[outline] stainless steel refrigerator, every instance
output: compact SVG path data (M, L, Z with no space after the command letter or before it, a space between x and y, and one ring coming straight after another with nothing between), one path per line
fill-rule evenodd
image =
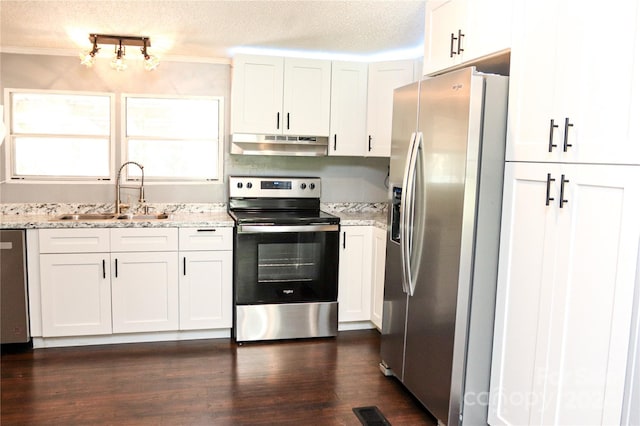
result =
M443 424L486 424L496 286L506 127L508 77L478 73L474 68L467 68L398 88L394 92L392 139L389 182L390 195L380 367L385 374L397 377L414 396Z

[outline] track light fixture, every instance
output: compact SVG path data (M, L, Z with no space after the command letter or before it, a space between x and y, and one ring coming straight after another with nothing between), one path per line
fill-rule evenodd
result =
M144 59L144 67L146 71L151 71L157 68L159 64L159 60L155 56L149 55L147 48L151 46L151 42L149 37L137 36L126 36L98 34L90 34L89 39L92 43L92 49L84 52L80 55L81 60L81 64L90 67L94 65L95 61L95 56L100 49L97 44L114 44L114 56L111 62L111 67L118 71L124 71L128 67L124 57L126 52L125 46L140 46L140 50Z

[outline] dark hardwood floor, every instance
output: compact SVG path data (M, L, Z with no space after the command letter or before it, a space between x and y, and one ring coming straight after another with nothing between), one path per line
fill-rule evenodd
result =
M239 346L227 339L45 349L38 349L24 353L1 354L1 390L0 421L1 425L95 425L99 424L208 425L361 425L352 411L354 407L377 406L392 425L432 425L436 422L417 404L396 379L384 377L378 369L379 355L379 333L373 330L342 332L335 338L246 344Z

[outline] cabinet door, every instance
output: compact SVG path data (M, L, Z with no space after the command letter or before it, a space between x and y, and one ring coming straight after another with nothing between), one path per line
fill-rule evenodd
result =
M283 119L282 113L283 93L284 58L279 57L244 55L235 55L233 62L232 80L231 125L232 133L281 134Z
M491 404L489 412L489 424L540 424L539 418L542 401L538 396L544 379L543 371L546 342L544 336L548 330L547 318L550 310L550 300L555 254L552 235L555 231L555 204L546 205L547 189L547 173L556 174L557 169L545 165L522 163L506 163L505 172L498 278L491 385ZM528 397L534 395L530 402L510 396Z
M72 336L110 334L112 330L111 325L111 295L109 257L109 253L93 253L83 254L40 254L40 270L42 325L43 337Z
M368 321L371 317L371 277L372 273L371 262L372 245L371 240L371 228L366 226L343 226L341 236L341 247L339 263L338 294L339 309L338 316L340 322L355 321Z
M640 164L640 88L639 60L640 56L640 34L636 30L640 17L639 2L617 1L604 6L591 2L541 0L536 2L518 2L517 23L514 29L514 40L511 56L510 113L506 159L513 161L555 161L577 163L623 164Z
M330 126L329 155L352 156L364 156L366 144L367 90L367 64L360 63L333 61L332 66L331 93L331 113Z
M619 424L622 407L640 229L640 166L615 166L508 163L506 169L493 357L489 419L490 424L592 424L594 419L603 424ZM556 180L547 183L547 175ZM545 200L553 198L547 207Z
M466 6L467 0L431 0L426 3L425 32L424 75L451 67L461 62L463 53L467 43L466 30ZM460 34L464 34L461 40L458 40Z
M191 251L180 253L181 264L180 279L180 330L227 328L232 327L232 251Z
M562 118L557 116L555 98L556 76L559 71L558 57L561 53L558 46L559 4L556 0L542 0L534 2L526 1L516 3L515 21L511 57L509 108L509 117L507 131L506 161L558 161L559 152L562 148L562 135L560 127ZM557 145L549 152L550 144Z
M591 424L596 419L603 424L620 424L626 372L640 229L640 167L617 166L567 165L562 167L556 182L560 182L564 175L563 208L556 208L556 264L552 288L548 340L548 360L545 367L546 385L542 424ZM557 193L558 202L561 195Z
M465 62L511 48L512 38L513 14L513 6L514 2L511 0L468 0L467 4L466 19L467 26L465 34L462 44L464 51L461 59Z
M391 138L393 103L393 90L404 85L411 83L414 79L413 73L414 67L414 62L410 60L373 63L369 65L368 82L367 113L367 126L368 140L365 155L375 157L389 157L391 148Z
M177 252L166 252L140 253L133 252L129 253L111 253L113 267L112 284L112 297L113 333L177 330L179 321L178 306L178 259Z
M384 293L385 263L387 234L386 230L374 227L372 229L372 242L373 246L372 259L372 296L371 319L374 324L378 329L382 329Z
M287 135L318 136L329 136L331 81L331 62L322 60L291 58L285 58L284 67L283 134Z
M604 6L595 2L583 2L564 0L561 12L562 36L559 41L562 49L559 59L557 91L558 107L557 119L563 132L562 141L566 138L570 145L565 152L560 150L562 162L614 164L640 164L640 33L637 29L640 22L640 3L636 1L610 1ZM567 118L572 126L565 129L564 124Z

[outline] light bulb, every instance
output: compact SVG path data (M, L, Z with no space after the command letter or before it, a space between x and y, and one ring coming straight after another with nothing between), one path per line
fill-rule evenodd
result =
M122 46L122 42L120 40L120 45L116 48L115 55L114 59L110 62L111 67L117 71L123 71L127 69L127 65L124 59L125 54L125 50Z
M93 55L91 51L85 51L79 55L81 60L81 64L87 66L85 67L90 68L94 65L95 61L95 54L94 53Z
M113 69L117 71L122 71L126 70L128 66L125 61L122 57L117 57L112 60L110 64L112 69Z
M149 71L153 71L154 70L158 67L159 63L159 61L157 57L149 55L147 55L144 60L144 66L145 70Z

